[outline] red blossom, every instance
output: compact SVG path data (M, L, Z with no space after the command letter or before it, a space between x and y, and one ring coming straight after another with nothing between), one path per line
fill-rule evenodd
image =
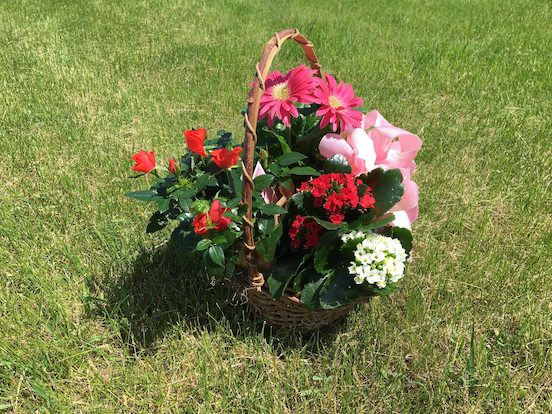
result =
M219 168L224 169L228 169L234 165L238 162L239 156L242 151L242 147L238 147L233 148L232 152L225 148L217 149L212 151L210 155L212 160Z
M156 162L155 155L153 151L149 152L149 153L143 150L141 150L132 157L136 164L132 168L132 170L140 172L147 173L151 172L156 166Z
M320 238L324 232L324 228L317 223L314 219L308 217L297 215L292 223L289 231L289 235L291 239L291 246L295 249L301 249L299 248L308 249L317 246Z
M206 128L201 128L196 130L188 130L183 133L185 137L187 146L189 150L203 157L207 156L204 146L204 142L206 137Z
M372 188L366 187L360 191L360 189L363 184L362 180L358 179L352 174L338 173L328 173L303 183L298 191L302 191L311 194L313 199L313 204L315 208L323 208L328 219L335 224L340 224L345 218L345 212L356 209L365 210L373 207L375 200L370 192Z
M206 211L195 216L192 222L192 225L196 234L202 235L208 232L209 230L214 229L218 231L224 231L229 225L231 221L230 217L225 217L222 215L230 209L220 207L220 200L214 200L207 215Z

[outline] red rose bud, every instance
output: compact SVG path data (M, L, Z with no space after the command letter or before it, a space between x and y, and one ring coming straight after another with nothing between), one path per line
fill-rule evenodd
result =
M242 147L236 147L231 151L227 150L229 149L224 148L213 150L210 155L212 160L219 168L223 169L227 169L234 165L238 162L239 156L242 151Z
M132 157L136 164L132 168L132 170L140 172L147 173L151 172L156 166L156 162L155 155L153 151L149 152L149 153L143 150L141 150Z
M169 171L173 174L176 174L177 170L177 168L176 163L174 159L169 159L169 168L168 166Z
M204 146L204 141L206 137L206 128L201 128L197 130L188 130L183 132L185 137L187 146L189 150L203 157L207 156Z

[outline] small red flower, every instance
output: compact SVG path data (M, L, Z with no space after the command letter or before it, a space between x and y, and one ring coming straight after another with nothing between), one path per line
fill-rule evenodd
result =
M303 183L298 191L302 191L311 194L314 208L323 208L323 216L326 216L333 224L339 224L345 220L345 214L349 211L356 209L361 211L374 207L375 200L371 192L370 188L366 186L362 195L359 195L359 188L363 184L362 180L356 179L353 174L337 173L328 173Z
M141 150L131 158L137 163L132 167L132 170L140 172L147 173L151 172L156 166L156 162L155 155L153 151L149 152L149 153L143 150Z
M366 209L374 207L375 199L371 193L370 194L371 189L372 188L368 187L365 194L361 197L359 203L362 207Z
M170 160L169 158L169 168L168 166L169 171L173 174L176 174L176 171L177 169L175 160L171 158Z
M291 239L291 248L298 249L302 248L307 249L317 246L321 236L324 232L324 228L317 223L314 219L303 216L297 215L292 223L289 231L289 235Z
M186 141L187 146L189 150L203 157L207 156L204 146L204 141L206 137L206 128L201 128L196 130L190 130L184 131L184 134Z
M229 149L224 148L213 150L210 155L212 160L219 168L223 169L227 169L234 165L238 162L239 156L242 151L242 147L236 147L231 151L227 150Z
M213 229L224 232L231 222L231 218L222 216L228 209L221 207L219 200L214 200L211 206L208 214L204 212L199 214L193 219L192 224L195 234L202 235Z

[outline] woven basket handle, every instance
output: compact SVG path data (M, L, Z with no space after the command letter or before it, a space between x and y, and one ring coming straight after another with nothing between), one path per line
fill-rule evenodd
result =
M243 176L243 190L242 203L248 207L243 217L244 227L244 242L251 286L259 289L264 283L264 278L257 268L256 263L254 232L252 218L253 166L255 145L257 141L256 130L259 112L260 101L265 89L265 80L269 72L273 59L279 51L283 42L289 39L295 40L303 49L312 69L317 70L318 76L322 76L320 66L311 42L296 29L286 29L275 34L266 44L259 62L256 66L256 76L247 101L248 105L244 120L245 128L244 153L242 164Z

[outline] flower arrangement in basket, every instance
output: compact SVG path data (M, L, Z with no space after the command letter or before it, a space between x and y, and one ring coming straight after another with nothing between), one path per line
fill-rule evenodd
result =
M411 176L415 168L414 159L421 146L421 141L416 135L392 125L376 111L362 113L362 99L355 96L352 86L322 72L311 43L294 28L277 33L266 45L249 95L247 111L244 115L246 132L243 147L234 145L231 134L223 129L212 135L203 128L184 131L188 151L182 157L168 160L168 168L157 165L154 152L141 151L134 155L134 171L155 176L151 189L127 193L130 197L158 205L147 226L147 233L163 229L171 219L179 223L171 235L182 244L199 255L208 273L216 277L242 277L249 304L270 323L309 329L332 323L346 315L354 305L376 295L389 295L403 276L412 245L411 224L417 217L418 189ZM298 66L285 73L269 71L273 59L286 39L292 39L302 46L311 67Z

